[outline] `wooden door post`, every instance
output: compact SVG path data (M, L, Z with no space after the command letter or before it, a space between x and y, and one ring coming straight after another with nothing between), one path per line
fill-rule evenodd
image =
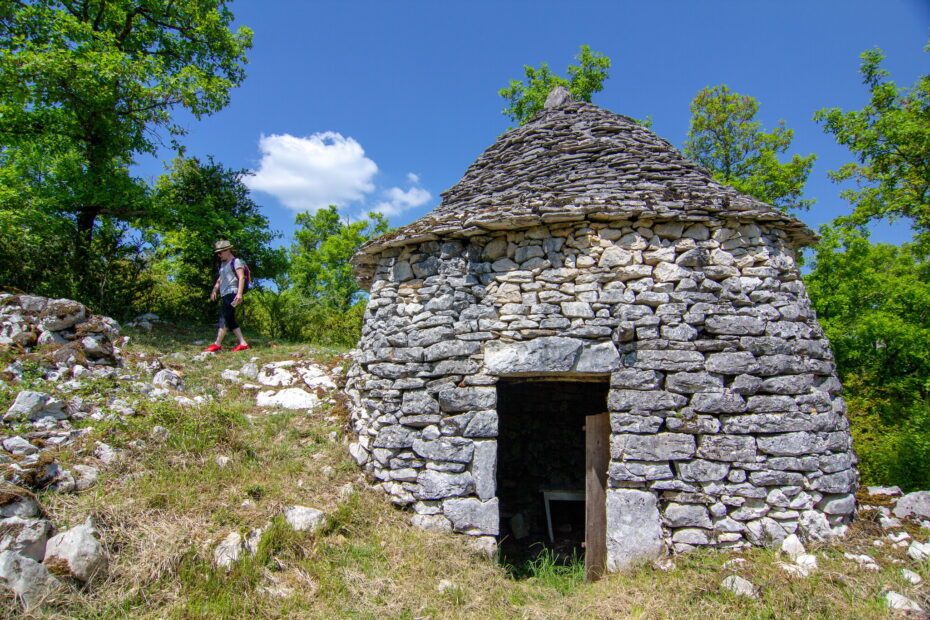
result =
M607 556L606 497L607 477L610 455L609 441L610 437L609 413L586 416L585 433L586 438L585 525L585 564L586 580L590 582L598 579L605 573Z

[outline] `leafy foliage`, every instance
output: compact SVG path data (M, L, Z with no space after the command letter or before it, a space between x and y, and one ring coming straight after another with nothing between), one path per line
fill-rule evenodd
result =
M248 189L242 181L246 172L229 169L209 158L205 163L196 158L179 157L172 164L168 172L157 180L153 200L153 210L158 213L157 226L149 229L149 238L155 247L152 269L160 276L159 280L174 291L161 291L175 300L160 307L161 311L174 316L189 314L193 308L201 308L200 315L213 314L212 306L207 305L206 294L216 277L217 264L213 252L213 242L221 238L230 240L236 248L236 255L248 263L254 279L272 279L286 268L283 250L273 250L269 244L279 235L269 230L267 218L261 214L259 206L250 198Z
M765 133L756 117L759 109L759 102L752 97L731 91L726 85L702 88L691 103L691 123L684 150L687 156L710 170L715 179L786 211L790 209L802 210L810 207L813 201L800 199L815 158L813 154L803 157L796 155L783 164L778 157L787 151L793 138L793 131L787 128L782 120L771 132Z
M593 94L602 90L603 82L607 79L611 61L607 56L591 50L589 46L582 45L576 59L579 65L569 65L567 69L569 77L565 78L553 73L546 63L542 63L538 69L528 65L524 65L525 83L518 80L511 80L510 84L499 91L499 95L508 101L508 105L502 112L521 125L525 124L543 109L545 101L552 89L558 86L565 86L575 99L590 102Z
M315 303L342 312L348 311L357 300L360 291L353 275L350 260L356 251L367 241L389 231L387 219L379 213L370 213L367 220L348 222L342 220L335 205L313 213L302 213L297 215L296 222L299 227L296 232L290 273L297 291Z
M846 164L830 175L836 181L855 181L856 187L844 191L843 195L853 206L853 212L846 221L852 224L862 224L876 219L905 217L912 218L922 243L928 243L930 232L930 75L922 75L911 88L897 86L882 67L884 55L879 48L862 53L861 76L870 93L870 101L860 110L845 112L838 108L821 109L814 118L823 123L825 131L834 135L838 143L848 147L857 160ZM924 50L930 51L930 43Z
M0 175L0 194L11 190L7 183L14 174L33 178L30 208L69 217L75 226L76 267L82 271L99 216L112 218L114 224L144 222L148 215L147 186L128 171L136 153L155 153L161 132L180 137L184 130L171 122L171 111L183 107L197 117L215 112L228 104L229 91L244 79L245 53L252 43L249 29L229 30L233 17L224 0L26 0L4 3L0 12L0 143L3 147L0 165L13 171Z
M831 343L850 406L850 415L865 478L872 482L897 484L909 488L927 488L930 484L930 471L917 465L930 459L930 297L930 264L910 245L871 244L861 228L823 227L812 270L804 280L825 332Z

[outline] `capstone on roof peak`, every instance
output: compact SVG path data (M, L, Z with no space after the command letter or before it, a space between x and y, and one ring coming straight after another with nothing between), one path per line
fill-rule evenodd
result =
M552 89L548 95L544 105L545 110L561 106L567 102L574 100L570 93L565 87L560 85Z

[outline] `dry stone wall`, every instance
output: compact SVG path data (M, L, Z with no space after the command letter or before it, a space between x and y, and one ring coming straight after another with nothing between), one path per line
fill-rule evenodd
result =
M355 402L353 455L397 504L413 508L417 525L487 537L499 534L495 484L497 420L495 383L502 377L608 375L612 437L608 500L608 566L614 571L640 558L707 545L726 547L776 543L795 532L817 541L836 535L854 512L858 480L845 411L831 353L807 297L785 232L750 222L640 221L564 223L383 250L377 263L361 340L346 388Z

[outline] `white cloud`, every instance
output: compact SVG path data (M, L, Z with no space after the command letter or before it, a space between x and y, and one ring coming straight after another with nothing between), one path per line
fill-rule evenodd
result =
M407 179L410 184L415 185L419 185L420 181L420 176L412 172L407 173Z
M431 193L423 188L417 186L420 177L410 172L407 177L413 186L406 190L396 187L392 187L384 191L384 199L375 206L373 210L389 217L398 215L403 212L423 205L432 199Z
M361 145L351 137L345 137L336 132L322 132L306 137L296 137L288 134L260 136L259 147L263 155L257 171L243 180L250 189L271 194L285 206L296 211L315 211L333 204L340 206L361 201L375 189L373 179L379 168L371 159L367 158Z

